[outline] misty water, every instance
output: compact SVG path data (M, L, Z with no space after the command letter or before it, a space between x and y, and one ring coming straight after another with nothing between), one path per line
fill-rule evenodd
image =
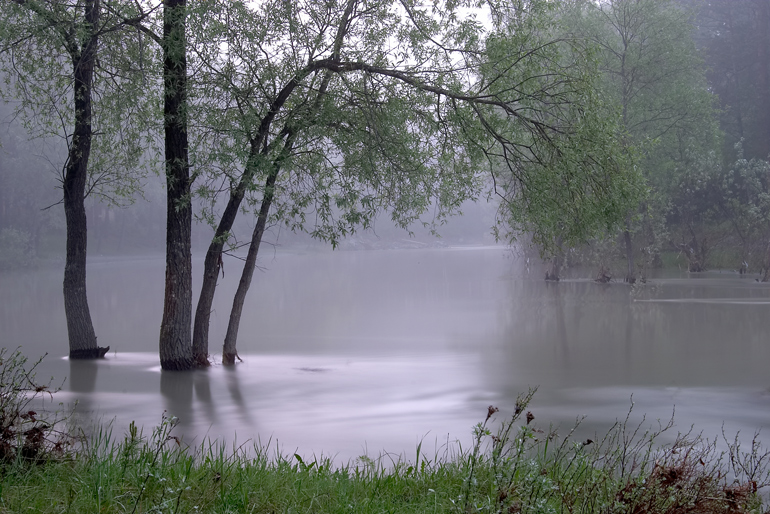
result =
M489 404L499 406L503 417L511 412L517 395L534 386L540 387L530 408L541 426L556 425L566 433L578 416L586 416L581 432L602 433L634 403L634 417L667 420L675 409L677 427L684 432L692 425L709 437L740 432L749 436L770 423L770 286L733 273L669 273L634 288L622 283L599 284L583 277L546 284L541 270L501 246L387 251L265 252L246 303L238 342L242 364L184 373L161 372L157 355L164 272L163 257L91 260L88 272L89 300L100 345L112 346L105 361L69 362L59 268L0 274L0 345L21 350L32 358L48 353L38 369L38 377L64 384L53 400L75 408L80 423L109 422L119 435L132 420L147 430L159 423L164 410L180 419L176 433L193 446L209 438L236 444L268 441L285 452L334 456L340 461L387 451L412 457L420 440L428 453L459 440L467 448L473 424L483 420ZM212 314L211 350L217 363L241 262L227 259ZM201 274L201 260L194 261L194 277Z

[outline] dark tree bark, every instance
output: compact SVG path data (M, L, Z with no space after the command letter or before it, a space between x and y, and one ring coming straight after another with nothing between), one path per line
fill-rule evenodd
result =
M223 348L223 365L234 365L237 355L236 344L240 320L246 295L250 286L256 264L256 260L274 194L274 188L278 173L278 165L275 170L269 175L266 181L264 194L256 226L253 233L243 271L234 299Z
M231 230L245 193L246 185L250 182L254 172L254 164L252 160L259 151L255 141L251 146L251 155L238 186L232 192L209 247L204 262L204 268L202 286L196 309L193 333L193 355L196 367L206 367L210 365L208 358L208 339L211 309L216 289L223 249L227 233Z
M73 359L88 359L104 357L109 348L98 348L87 299L86 285L87 217L84 203L92 136L92 127L91 123L93 76L97 53L98 39L96 33L100 15L100 0L90 0L84 4L86 35L80 45L71 45L69 49L73 68L74 90L74 111L75 119L73 136L69 150L63 184L63 199L66 222L66 260L63 286L64 302L69 341L69 356Z
M165 370L187 370L193 367L191 336L192 286L191 241L192 213L190 199L190 174L188 158L187 117L186 37L185 32L186 0L164 0L164 22L163 37L165 160L167 185L167 231L164 311L161 326L159 348L161 367Z
M266 116L262 119L256 135L250 142L250 155L249 160L238 184L232 193L208 250L204 264L203 282L195 316L193 342L193 358L197 366L204 367L209 365L208 356L208 338L211 308L216 288L225 234L230 231L247 188L251 183L257 170L254 160L263 147L262 154L268 154L270 145L264 144L275 116L280 110L294 90L311 71L309 66L303 70L285 85L271 105ZM280 134L288 139L284 144L284 152L293 142L297 130L285 128ZM286 158L283 152L277 159L275 164L280 167L279 162Z
M207 251L204 263L203 281L194 319L193 336L193 356L196 367L207 367L211 365L208 359L208 336L210 324L210 315L217 283L224 243L224 235L230 229L220 230L223 225L225 213L218 226L213 239Z
M630 224L630 215L626 221L626 227L623 233L624 238L627 266L627 271L625 281L632 284L636 282L635 267L633 245Z

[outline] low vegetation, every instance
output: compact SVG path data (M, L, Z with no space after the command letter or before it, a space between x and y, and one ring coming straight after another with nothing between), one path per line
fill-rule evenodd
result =
M115 440L108 429L78 439L59 429L67 424L67 418L47 417L28 408L32 399L51 392L48 387L37 386L22 354L1 350L2 452L0 459L0 512L85 512L128 513L169 512L471 512L521 513L528 512L682 513L721 513L766 512L761 493L770 484L769 455L755 438L745 452L736 440L723 440L719 446L690 433L676 436L671 444L662 444L674 427L670 422L647 432L645 423L631 424L628 416L614 425L601 440L575 441L572 431L564 436L537 428L530 406L534 391L520 397L510 419L496 423L497 408L490 406L485 420L474 428L474 443L470 449L446 449L443 455L426 456L419 446L413 462L389 455L339 465L327 458L308 459L273 451L268 445L228 449L219 443L189 449L173 433L175 418L167 417L147 436L133 423L122 440Z

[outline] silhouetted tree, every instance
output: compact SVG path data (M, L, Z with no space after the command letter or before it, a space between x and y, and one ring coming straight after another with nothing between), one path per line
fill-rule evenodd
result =
M66 139L68 150L61 177L67 233L63 292L71 358L95 358L104 356L109 347L98 347L89 309L86 290L87 223L84 201L89 192L128 194L136 187L135 174L115 172L133 167L138 156L134 127L126 115L132 110L123 101L138 93L130 74L121 74L130 39L126 37L126 27L113 13L125 11L125 2L86 0L73 2L30 0L3 0L0 12L0 63L7 75L4 96L19 101L19 111L39 135L59 135ZM99 44L110 46L112 53L100 61L98 55ZM108 147L118 153L105 162L104 150ZM99 99L95 112L95 90ZM100 136L95 138L95 124Z

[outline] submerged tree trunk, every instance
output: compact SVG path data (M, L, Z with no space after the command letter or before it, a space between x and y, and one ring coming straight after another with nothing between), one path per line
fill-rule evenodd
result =
M268 137L271 125L276 115L300 82L301 78L295 77L286 84L272 104L266 116L262 119L256 136L250 142L250 156L243 174L229 201L208 251L204 265L203 283L198 304L196 308L195 329L193 343L194 360L198 366L208 366L208 338L211 308L216 287L222 250L227 232L231 229L246 190L250 186L255 174L258 170L255 160ZM283 160L287 158L297 134L298 128L285 127L280 133L287 138L282 151L273 163L274 167L266 181L270 188L265 190L262 206L267 205L265 220L272 200L272 188ZM249 256L254 246L255 235L253 235L249 251ZM268 153L268 147L263 147L262 156ZM259 244L257 241L254 256L255 262ZM249 287L251 278L249 277L245 290ZM320 96L325 88L322 83ZM237 335L237 321L234 333ZM235 334L232 340L235 345Z
M63 198L66 222L66 261L63 286L64 303L69 342L69 355L71 359L88 359L104 357L109 348L98 348L87 299L86 285L87 217L84 203L92 136L91 128L93 73L96 59L98 39L96 33L100 12L99 0L92 0L85 3L85 22L89 35L85 38L79 52L72 50L71 57L73 66L75 123L63 183Z
M632 284L636 282L633 245L632 241L630 224L630 216L627 216L626 221L626 226L623 234L624 236L627 265L627 273L625 279L625 281Z
M211 310L215 293L222 260L222 254L227 235L232 228L234 222L245 193L246 185L252 180L255 164L251 162L258 152L257 142L252 142L250 160L236 189L232 192L209 247L204 262L203 280L200 294L196 309L193 332L193 358L197 367L207 367L211 364L208 359L208 340Z
M555 252L551 260L551 264L550 269L546 270L545 279L547 281L560 281L560 272L562 265L562 252L563 254L562 245L563 241L561 236L558 236L556 242L556 247Z
M237 357L236 343L242 311L246 295L250 286L262 237L266 226L268 215L274 195L274 188L278 173L278 165L276 168L267 178L262 202L257 222L253 233L243 271L234 299L223 348L223 365L234 365Z
M561 254L557 253L551 260L551 264L550 268L546 271L545 278L546 281L560 281L561 258Z
M208 340L211 308L216 288L219 265L226 234L231 229L246 190L250 185L258 168L254 160L259 154L269 134L270 128L275 117L302 79L294 76L284 87L271 105L267 115L262 119L256 135L250 142L250 156L243 174L238 184L232 194L208 251L204 265L203 283L196 311L193 341L193 358L197 366L204 367L208 366ZM285 159L296 135L296 130L285 128L281 133L287 136L282 154L276 159L274 172L277 178L280 162ZM267 153L269 147L263 147L262 155ZM268 208L272 200L271 192ZM270 177L266 182L270 183Z
M192 286L191 241L191 209L186 107L187 99L185 17L186 0L164 0L164 22L163 37L165 160L167 187L167 230L164 310L161 325L159 348L161 367L165 370L186 370L193 367L191 336Z
M688 227L692 238L690 242L688 257L688 271L693 272L701 272L706 270L706 257L708 252L707 241L705 237L699 242L699 240L691 224Z
M210 323L210 315L219 274L224 242L222 239L226 230L221 235L219 227L223 226L221 222L208 249L204 262L203 281L194 319L193 336L193 358L196 367L207 367L211 365L208 359L208 335Z
M291 79L281 90L262 119L255 136L250 143L250 156L241 179L231 196L206 256L202 288L196 311L193 338L194 358L198 366L208 366L208 337L211 311L226 233L230 231L242 199L257 170L255 159L262 149L263 156L269 153L266 143L273 120L295 89L306 75L307 71ZM332 74L328 69L320 84L313 109L297 123L285 125L278 138L285 137L283 149L273 163L273 168L268 176L257 225L253 233L244 270L236 295L226 337L223 358L224 364L234 364L237 354L235 347L242 306L253 275L253 270L273 197L273 188L283 161L288 157L296 137L302 126L311 124L311 114L316 112L329 84ZM338 26L332 53L332 60L338 60L345 35L349 29L349 22L357 0L349 0Z

